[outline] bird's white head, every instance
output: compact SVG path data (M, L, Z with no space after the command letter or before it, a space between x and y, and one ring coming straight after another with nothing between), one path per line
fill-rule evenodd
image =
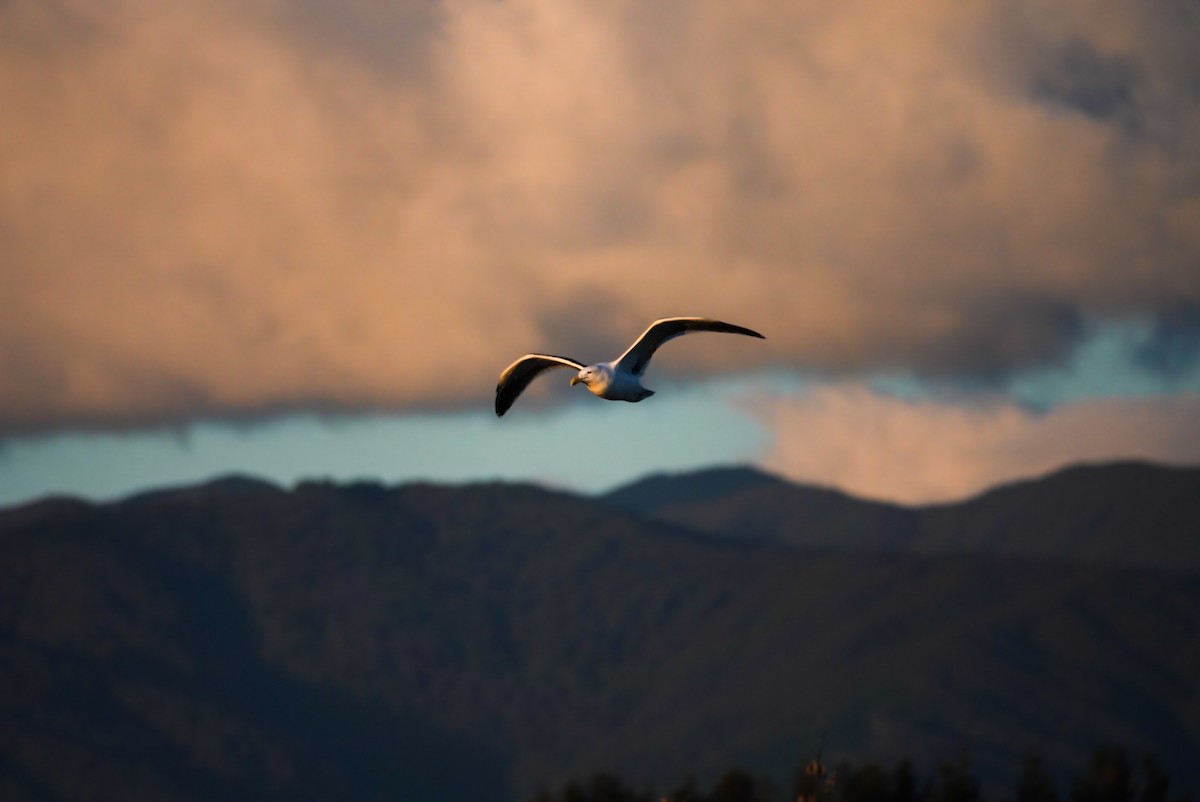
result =
M597 371L595 366L589 366L581 369L576 376L572 378L570 382L572 386L581 382L590 387L592 383L597 377Z

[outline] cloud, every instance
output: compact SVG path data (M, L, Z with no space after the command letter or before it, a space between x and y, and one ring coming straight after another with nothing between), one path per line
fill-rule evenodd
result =
M653 317L706 313L758 328L771 339L748 358L843 373L899 366L933 376L1006 374L1062 358L1088 319L1162 319L1172 335L1168 356L1194 353L1195 326L1177 325L1178 310L1200 308L1200 60L1196 14L1185 5L955 3L889 8L866 2L606 3L555 0L355 2L82 3L13 0L0 6L0 283L0 434L76 425L134 425L305 408L344 410L443 408L484 402L499 369L526 350L588 349L584 360L617 353ZM680 345L656 370L711 373L742 365L743 351ZM568 338L573 320L593 330Z
M833 486L867 497L910 503L957 500L1000 483L1042 474L1069 464L1135 458L1178 464L1194 464L1200 460L1200 394L1163 397L1095 399L1060 405L1048 411L1037 411L997 399L985 404L945 399L906 400L871 391L858 383L824 387L808 394L753 397L744 403L775 437L759 463L793 479Z

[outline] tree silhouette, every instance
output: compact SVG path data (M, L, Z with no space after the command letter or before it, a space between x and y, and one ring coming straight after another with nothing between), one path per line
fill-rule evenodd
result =
M794 773L792 796L799 802L815 802L827 795L834 785L834 776L829 774L819 755L814 759L800 765Z
M579 782L572 781L566 784L561 793L561 802L589 802L587 795L582 786Z
M586 784L586 790L588 802L649 802L649 795L640 795L631 788L624 785L618 777L610 773L601 772L593 775Z
M918 781L912 762L907 758L897 763L893 769L891 780L891 802L916 802L919 796Z
M1132 773L1124 750L1117 748L1100 748L1094 753L1089 770L1076 781L1071 794L1071 802L1132 802L1133 796Z
M696 782L694 776L688 775L664 797L671 802L704 802L704 797L696 786Z
M760 789L753 776L741 769L731 769L723 774L715 783L710 798L710 802L762 802L764 796L760 794Z
M919 776L910 760L901 760L889 767L872 761L861 765L842 763L827 777L825 771L805 771L813 761L800 766L795 773L792 802L982 802L980 782L972 773L969 757L964 753L960 758L937 765L932 781ZM1194 802L1190 793L1169 797L1170 779L1156 758L1150 754L1144 755L1139 776L1135 777L1124 750L1104 747L1095 751L1085 771L1077 776L1069 796L1064 799L1040 756L1031 753L1022 759L1011 799L1015 802ZM688 775L668 793L656 797L650 790L637 791L614 774L599 771L584 781L570 779L557 794L541 788L529 802L740 802L790 802L769 779L758 778L742 768L731 768L717 778L708 793L700 789L692 775Z
M1030 754L1023 759L1020 767L1016 790L1016 802L1059 802L1060 797L1053 779L1045 769L1040 756Z
M1170 780L1153 754L1146 754L1143 759L1141 793L1138 802L1166 802L1170 784Z
M840 802L890 802L890 798L887 773L882 765L875 763L868 763L859 767L843 766L838 769L837 791Z
M929 799L933 802L978 802L980 795L979 781L972 775L968 756L964 755L957 760L940 764L937 768L937 779Z

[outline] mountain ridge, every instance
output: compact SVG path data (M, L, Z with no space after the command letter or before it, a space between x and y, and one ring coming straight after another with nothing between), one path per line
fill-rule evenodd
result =
M538 787L604 768L660 788L690 772L702 780L736 762L782 781L825 728L829 761L912 757L922 765L970 751L973 766L990 785L1011 783L1020 754L1037 750L1060 778L1077 769L1100 742L1155 753L1184 789L1200 784L1199 576L1132 565L1092 564L989 552L811 548L704 532L616 509L602 500L521 484L444 485L304 482L291 489L233 481L140 495L117 503L0 511L0 788L8 798L86 797L96 785L145 798L244 799L323 798L528 799ZM404 757L420 743L428 747L418 760Z
M1005 554L1191 572L1200 568L1200 468L1168 466L1138 460L1068 466L1036 478L1007 482L960 501L908 506L858 498L833 489L791 483L755 469L723 468L691 474L656 475L625 485L600 497L604 502L649 518L734 538L750 538L802 548L899 550L926 553L975 552ZM686 491L697 486L708 489L708 493ZM1132 531L1139 534L1136 544L1129 539Z

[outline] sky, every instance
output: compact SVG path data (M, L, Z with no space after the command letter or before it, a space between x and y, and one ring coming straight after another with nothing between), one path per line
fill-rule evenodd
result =
M951 500L1073 463L1132 458L1200 465L1200 10L1192 3L937 1L912 5L855 1L342 0L149 1L8 0L0 5L0 505L61 493L103 499L238 471L288 484L307 478L452 481L511 480L592 492L654 472L741 463L873 498L919 503ZM761 330L766 341L707 334L675 340L658 354L645 380L656 396L638 405L604 402L568 385L565 370L543 379L501 420L491 412L496 375L520 354L542 351L594 362L617 356L652 319L700 314Z

